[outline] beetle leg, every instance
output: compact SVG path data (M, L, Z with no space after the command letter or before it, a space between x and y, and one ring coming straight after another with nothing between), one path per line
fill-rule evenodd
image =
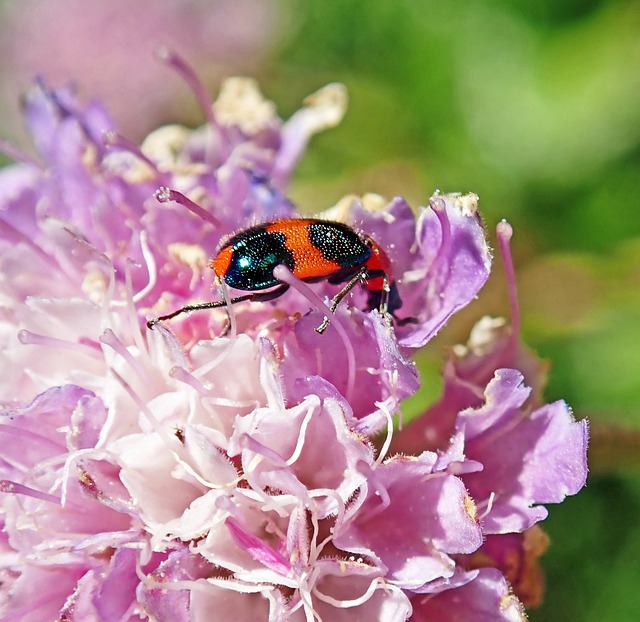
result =
M385 273L383 276L383 285L380 304L379 310L382 315L386 317L390 315L388 312L388 306L390 290L390 286L388 277Z
M335 313L336 308L341 301L353 288L358 282L362 282L366 278L368 270L365 266L359 270L333 298L330 307L331 314ZM322 334L328 326L330 322L330 317L325 316L321 324L315 329L317 333Z
M290 288L290 284L283 283L270 290L262 292L256 292L245 297L242 299L249 300L259 302L264 302L272 300L280 296L286 292ZM235 303L236 299L232 299L232 303Z

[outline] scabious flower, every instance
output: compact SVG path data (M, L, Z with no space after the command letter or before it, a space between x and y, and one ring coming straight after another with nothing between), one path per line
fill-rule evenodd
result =
M377 311L365 312L366 296L357 291L340 305L324 335L315 331L327 310L315 297L335 294L335 285L300 283L274 303L241 303L232 308L232 330L224 337L225 310L184 314L149 331L145 321L192 301L211 299L212 276L206 261L224 237L253 223L298 215L285 193L288 181L312 134L340 121L347 102L343 86L330 84L315 94L285 123L249 79L228 79L213 106L179 58L171 57L204 101L208 123L197 131L171 125L152 132L139 149L118 134L100 104L81 105L70 91L37 86L25 100L25 117L40 158L23 160L0 172L0 349L2 414L0 420L0 615L9 621L163 620L337 620L524 620L523 597L536 592L536 559L545 545L536 524L546 516L545 506L580 490L586 478L586 424L575 422L564 403L545 405L524 383L535 384L516 338L485 330L484 349L461 352L445 368L445 395L435 408L443 417L435 421L431 411L393 439L393 417L420 383L410 354L426 344L454 312L472 300L489 275L490 255L474 195L435 195L415 213L402 198L348 197L326 213L372 236L389 254L403 304L398 325Z

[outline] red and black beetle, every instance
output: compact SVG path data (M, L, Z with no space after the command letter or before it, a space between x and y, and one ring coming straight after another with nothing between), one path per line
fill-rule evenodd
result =
M229 299L231 305L245 300L259 301L273 300L289 289L289 285L275 278L273 272L277 265L285 265L299 279L306 282L327 281L332 284L345 283L344 287L333 297L330 308L333 313L341 300L360 281L369 292L368 309L379 308L382 313L392 315L402 305L392 273L390 260L380 246L369 236L358 233L346 224L318 219L302 218L279 220L254 226L242 231L225 241L210 265L217 279L236 289L253 292ZM147 325L150 329L158 322L172 318L182 313L196 310L227 307L226 300L186 305L170 313L148 321ZM322 334L330 322L326 318L316 330Z

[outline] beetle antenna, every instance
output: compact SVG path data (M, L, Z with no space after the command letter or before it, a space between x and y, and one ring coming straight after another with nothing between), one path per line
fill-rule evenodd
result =
M157 317L147 321L147 326L150 330L159 322L171 319L183 313L188 313L193 311L225 307L228 305L226 300L197 303L186 305L168 314ZM229 304L233 304L254 298L254 294L248 294L246 295L237 297L229 300Z
M285 291L289 289L289 284L283 283L280 285L267 291L255 292L232 298L215 301L190 304L182 307L170 313L147 321L147 328L152 329L159 322L171 319L181 314L199 310L228 307L237 303L245 301L249 301L264 302L272 300L282 295Z

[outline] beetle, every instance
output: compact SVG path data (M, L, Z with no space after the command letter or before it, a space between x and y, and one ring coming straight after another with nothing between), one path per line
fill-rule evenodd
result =
M180 314L196 310L218 308L244 301L270 301L281 295L291 287L273 276L274 267L284 264L299 279L306 282L318 282L325 279L332 284L346 283L332 299L330 309L333 314L339 303L356 284L362 283L368 291L368 310L378 308L383 314L392 316L402 304L392 273L391 263L386 253L371 237L356 231L344 223L310 218L278 220L257 225L241 231L225 241L210 264L218 281L236 289L252 292L226 300L190 304L146 322L149 329L159 322L173 318ZM331 321L326 316L316 331L322 334Z

